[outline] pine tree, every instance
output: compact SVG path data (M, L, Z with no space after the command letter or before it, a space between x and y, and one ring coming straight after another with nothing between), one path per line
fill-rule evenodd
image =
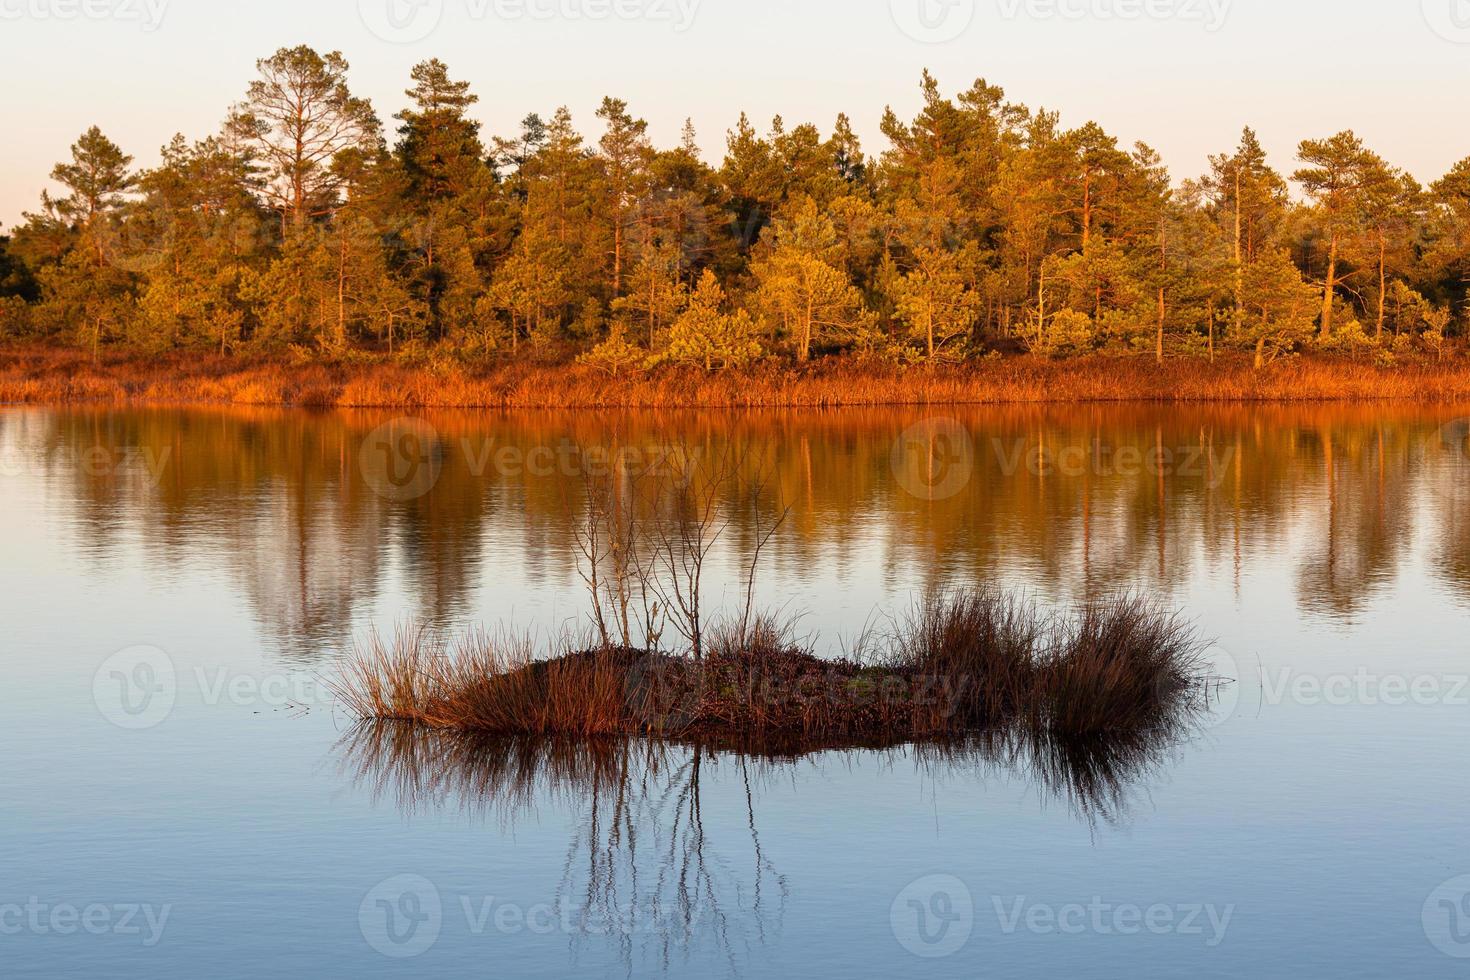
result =
M380 148L382 139L378 120L369 102L352 95L347 86L348 63L338 51L322 56L307 46L279 50L272 57L256 62L260 77L250 84L245 100L233 108L229 124L232 134L252 146L266 170L265 196L271 208L281 214L282 227L302 231L309 220L331 214L338 205L342 179L331 165L340 153L354 149L372 154Z
M860 294L849 282L845 273L834 264L842 254L835 230L810 197L792 204L762 237L770 253L753 266L762 301L792 342L798 361L809 361L814 344L844 344L862 336L870 326L870 319Z
M726 310L726 295L714 272L706 270L691 295L687 307L674 323L670 331L670 342L665 356L670 361L700 363L708 373L717 363L724 369L744 367L761 356L761 349L756 335L757 327L747 311L741 308L732 312Z
M129 169L133 159L93 126L71 146L71 162L56 165L51 178L66 187L68 194L56 200L43 193L43 214L27 216L28 222L59 243L58 261L39 270L46 317L61 329L72 327L97 360L102 342L111 335L120 335L133 315L135 278L117 263L121 215L137 179Z
M1337 289L1340 282L1340 262L1345 241L1358 230L1372 158L1360 140L1349 130L1324 140L1305 140L1299 147L1299 160L1306 165L1294 173L1293 179L1300 183L1315 203L1318 220L1327 243L1320 322L1320 336L1325 342L1333 337L1333 315Z
M896 288L895 302L898 317L907 327L910 336L920 342L928 359L934 362L943 352L961 356L964 352L963 342L972 333L980 308L980 297L970 284L976 259L973 248L958 252L942 248L919 247L912 252L912 268L903 275ZM946 351L953 344L954 350Z

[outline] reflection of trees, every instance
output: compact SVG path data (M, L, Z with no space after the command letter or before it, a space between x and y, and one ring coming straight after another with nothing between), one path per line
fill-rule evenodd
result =
M698 956L719 959L737 974L744 956L779 934L791 886L765 855L759 828L759 794L800 767L848 766L862 755L887 767L913 765L935 782L999 778L1026 779L1046 798L1065 802L1085 821L1124 822L1134 794L1173 760L1179 745L1192 736L1198 715L1190 708L1150 729L1098 739L1064 741L1027 731L997 731L947 743L804 754L799 746L729 747L639 740L495 739L435 731L398 723L365 723L348 732L338 747L342 768L378 800L389 800L411 816L451 810L510 826L546 806L574 813L575 828L552 904L559 921L572 923L572 947L602 938L615 943L627 969L658 962L666 973ZM722 780L744 799L744 825L738 835L711 829L705 818L704 793ZM610 923L635 923L639 928L607 928Z
M733 568L787 505L791 516L767 552L772 577L798 582L818 568L843 580L861 576L918 586L1005 576L1063 599L1130 585L1171 592L1207 565L1239 572L1253 563L1295 555L1299 604L1321 615L1344 618L1399 576L1415 545L1416 520L1431 519L1435 571L1459 594L1470 593L1465 460L1436 436L1450 412L1394 406L1121 406L684 414L429 414L446 450L444 470L431 494L396 503L377 497L359 474L358 455L367 434L392 414L344 412L316 415L268 410L92 410L0 415L4 443L40 460L51 495L66 502L84 559L100 566L114 559L135 534L157 568L228 567L267 634L287 653L312 654L349 636L393 569L402 575L409 610L424 622L443 623L464 615L481 587L575 586L575 526L586 505L586 481L575 465L524 466L537 450L597 447L607 454L676 446L712 457L734 456L766 475L762 498L725 500L731 521L720 547ZM974 474L957 495L937 501L911 496L894 470L894 439L912 423L933 414L956 418L974 436ZM156 486L137 468L92 473L76 461L95 447L167 455ZM1073 469L1030 466L1038 452L1088 461ZM483 570L491 559L515 579L485 582ZM500 466L495 453L505 450L521 465Z
M756 822L755 790L775 770L772 761L745 754L719 754L702 747L640 741L488 740L432 732L403 725L377 724L357 727L342 742L344 764L378 796L389 796L409 814L456 808L510 822L548 803L574 811L577 821L552 906L559 922L570 924L573 946L600 936L617 944L624 964L658 962L665 972L699 952L712 954L736 972L744 954L779 930L789 888L765 856ZM712 840L707 832L702 793L706 779L727 777L742 781L748 819L744 840Z
M1312 546L1300 563L1298 593L1305 608L1345 617L1353 614L1379 590L1391 585L1411 543L1414 498L1422 453L1403 429L1389 429L1383 425L1357 427L1345 430L1329 423L1305 435L1324 462L1317 517L1310 525Z
M1435 541L1433 567L1452 592L1470 602L1470 442L1441 445L1441 456L1446 473L1427 515L1435 522Z

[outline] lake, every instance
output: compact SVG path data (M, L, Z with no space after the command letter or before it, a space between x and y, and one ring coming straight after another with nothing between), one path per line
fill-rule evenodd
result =
M1470 459L1470 407L1116 406L706 414L310 413L268 409L0 409L0 614L6 759L0 773L0 970L6 976L739 976L1460 977L1470 949ZM485 623L550 639L588 628L576 533L594 486L617 485L635 498L640 475L728 458L760 474L759 492L727 494L705 594L712 611L741 603L743 571L767 527L756 604L790 617L816 652L837 657L934 588L998 582L1052 608L1131 589L1156 597L1195 623L1229 688L1188 736L1100 765L1006 743L757 757L687 745L471 743L356 725L330 693L337 662L369 633L411 622L452 633Z

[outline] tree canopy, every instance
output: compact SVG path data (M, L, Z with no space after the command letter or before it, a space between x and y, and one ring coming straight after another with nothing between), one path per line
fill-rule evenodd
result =
M588 361L622 372L674 361L714 371L772 357L801 362L837 354L898 363L957 360L998 351L1056 356L1102 350L1156 357L1208 357L1233 346L1264 362L1311 348L1364 351L1378 357L1441 355L1465 335L1470 269L1470 158L1426 189L1349 132L1303 140L1289 174L1273 165L1250 128L1198 178L1176 180L1149 146L1125 146L1093 121L1068 129L1058 113L1024 107L983 78L952 98L927 71L920 80L921 108L912 120L884 111L881 152L865 151L845 114L829 130L776 117L764 132L743 115L726 135L723 160L706 163L691 125L673 148L655 146L646 122L621 98L604 99L587 138L564 107L526 116L517 133L487 137L473 114L480 97L436 58L413 67L391 142L370 102L352 93L348 61L299 46L263 58L220 132L194 140L176 136L147 170L93 126L49 176L59 187L0 242L0 336L154 351L208 347L227 354L288 348L326 358L369 352Z

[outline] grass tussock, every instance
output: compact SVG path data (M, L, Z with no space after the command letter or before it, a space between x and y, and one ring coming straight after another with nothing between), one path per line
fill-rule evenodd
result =
M404 627L388 638L374 635L344 664L337 690L342 701L359 718L483 735L572 737L637 736L712 740L733 745L771 742L837 746L938 739L1010 727L1065 737L1147 732L1176 726L1181 716L1207 705L1212 679L1204 673L1201 645L1190 627L1146 600L1133 596L1092 603L1062 615L1044 614L1030 601L991 590L966 590L928 598L884 637L870 637L850 659L820 659L771 621L712 631L703 658L609 647L561 651L539 659L528 640L476 631L452 646L432 632Z
M1097 355L1065 360L1018 356L946 366L900 368L836 358L803 366L763 364L747 371L710 374L695 369L671 367L613 378L589 366L515 362L414 365L388 361L296 362L277 359L174 354L148 358L111 353L94 362L88 353L52 348L0 348L0 403L47 403L294 406L298 407L481 408L516 409L839 407L902 405L1023 404L1137 401L1176 402L1278 402L1402 400L1470 402L1470 361L1458 357L1442 363L1416 362L1387 367L1349 358L1320 356L1291 359L1256 370L1246 355L1222 356L1215 364L1197 359L1170 360L1159 366L1143 358Z

